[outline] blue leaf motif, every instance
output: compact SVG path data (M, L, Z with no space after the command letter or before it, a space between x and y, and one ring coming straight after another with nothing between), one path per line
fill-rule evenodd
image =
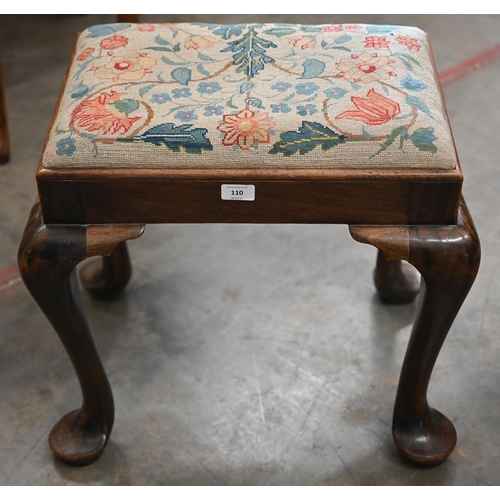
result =
M235 25L221 25L216 29L212 32L217 35L221 35L223 39L227 40L233 36L237 36L241 35L242 29L246 26L243 24L239 24Z
M402 80L401 81L402 86L408 90L418 92L428 88L422 80L416 79L410 74L408 74L408 76Z
M198 58L203 61L212 62L216 61L216 60L209 56L203 54L199 52L198 53Z
M165 56L162 56L161 59L165 64L172 65L177 65L177 66L181 64L181 63L173 61Z
M139 90L139 93L140 97L144 97L145 94L154 87L155 87L155 84L150 84L150 85L143 87Z
M72 89L71 97L76 99L85 96L89 91L89 87L85 85L81 83Z
M291 35L296 32L296 28L292 25L282 25L282 26L271 28L263 32L267 34L275 36L279 38L283 37L284 36Z
M244 94L246 92L250 90L254 87L254 84L249 82L244 82L246 83L241 84L239 91L240 94Z
M316 59L308 59L303 62L303 69L302 78L306 79L310 78L314 78L320 75L324 72L326 66L324 62Z
M334 42L338 44L342 44L347 42L351 40L352 38L350 35L344 34L334 40Z
M406 103L413 107L414 107L420 110L426 114L431 118L434 118L426 103L419 98L414 96L407 96L406 99Z
M96 38L113 35L118 32L131 27L131 24L119 23L114 23L116 24L111 24L97 25L89 27L88 30L90 33L86 38Z
M373 34L380 34L389 33L392 31L400 29L400 26L386 25L370 25L366 28L368 33Z
M202 74L207 77L210 76L210 73L205 69L201 63L196 66L196 67L198 71Z
M174 69L171 73L172 78L180 84L183 85L187 85L191 78L191 70L187 68L181 67Z
M316 33L321 32L321 27L313 25L301 25L300 28L303 31L307 33Z
M266 108L262 105L262 101L260 99L252 97L244 99L244 102L254 107L261 109L265 109Z
M171 43L170 42L159 35L157 35L154 40L158 45L171 45Z
M415 143L422 144L429 143L437 140L437 137L435 136L433 127L427 127L423 128L418 128L411 136L411 140Z
M272 42L259 37L254 27L250 27L242 38L228 43L227 47L221 50L221 52L233 52L233 64L237 67L236 72L245 74L250 77L257 75L259 71L263 70L266 63L274 62L275 60L266 53L265 49L270 48L277 48L277 45Z
M139 136L134 137L130 139L121 139L121 141L126 142L141 141L149 143L155 146L167 146L171 151L180 152L181 146L185 148L186 152L199 154L204 150L211 151L213 147L210 141L206 136L208 130L204 128L192 128L191 124L176 126L172 123L167 123L152 127Z

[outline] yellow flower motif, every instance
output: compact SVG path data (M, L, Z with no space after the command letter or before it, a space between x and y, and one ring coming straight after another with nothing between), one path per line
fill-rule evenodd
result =
M255 113L249 109L245 109L236 114L223 115L223 123L216 128L225 134L222 140L223 146L231 146L236 143L243 150L248 150L256 143L270 143L270 135L269 130L277 125L276 123L268 119L268 112Z
M357 82L369 83L375 80L384 79L389 79L390 76L396 76L392 71L395 68L389 64L392 62L388 56L378 56L375 54L369 54L365 52L358 56L353 54L350 59L341 59L337 66L340 71L343 78Z
M196 50L200 49L204 49L212 47L218 43L221 43L217 39L211 36L192 36L185 41L185 48L188 49L194 48Z
M104 80L121 81L137 81L144 77L145 73L150 73L149 69L158 63L154 58L149 57L134 50L125 50L111 55L98 61L92 68L96 77Z

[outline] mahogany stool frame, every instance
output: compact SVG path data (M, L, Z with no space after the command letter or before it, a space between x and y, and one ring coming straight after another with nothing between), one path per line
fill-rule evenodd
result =
M418 465L433 466L443 462L452 452L456 443L455 428L448 418L427 404L427 388L436 359L447 334L476 277L480 260L480 244L474 225L461 193L463 177L460 167L450 170L424 169L247 169L150 169L144 168L96 169L74 168L50 170L40 164L37 174L39 198L32 209L19 250L19 268L25 284L57 332L74 366L83 394L82 407L67 414L53 427L49 439L50 447L56 456L69 463L83 465L93 462L101 455L108 441L114 421L114 406L111 388L95 347L82 304L75 269L78 263L91 256L104 256L81 269L82 284L96 299L116 296L127 285L131 270L126 241L140 237L146 224L155 223L261 223L348 224L354 240L373 245L379 249L374 282L383 300L395 303L408 303L419 293L419 282L411 263L422 275L418 310L401 373L393 415L393 434L396 445L405 457ZM256 191L255 202L240 202L221 200L221 184L254 184Z

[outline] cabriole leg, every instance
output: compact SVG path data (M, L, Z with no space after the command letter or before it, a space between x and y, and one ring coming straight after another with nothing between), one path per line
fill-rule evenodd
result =
M420 278L414 267L401 260L388 260L385 253L380 250L378 252L376 267L374 273L374 283L380 297L384 302L392 304L404 304L412 302L418 293L420 288Z
M81 301L75 268L77 264L89 256L109 254L119 241L140 236L144 228L140 226L96 227L81 225L45 225L38 202L32 209L19 250L18 259L21 275L28 289L57 332L72 362L81 387L83 399L81 408L65 415L53 428L49 437L49 443L53 453L64 461L77 465L85 465L94 461L100 456L106 445L113 426L114 414L113 396L107 377L96 350Z
M80 280L85 289L96 299L105 300L114 299L121 293L128 283L131 277L132 271L129 255L126 242L120 242L113 250L110 256L104 257L84 264L80 272Z
M370 227L366 226L351 226L350 231L355 240L376 245L390 259L405 259L415 266L422 276L422 286L418 310L401 373L393 416L393 434L396 445L403 455L411 461L422 466L434 466L444 461L452 452L456 443L456 432L452 423L443 414L427 405L427 390L433 367L448 332L476 277L480 260L480 245L472 220L463 200L460 206L458 225L453 226Z

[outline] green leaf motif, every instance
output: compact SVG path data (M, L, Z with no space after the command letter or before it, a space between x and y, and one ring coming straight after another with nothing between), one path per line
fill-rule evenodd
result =
M158 47L153 46L144 48L143 50L151 50L159 52L171 52L171 53L180 51L180 46L181 45L177 44L175 46L169 47L158 46Z
M319 145L324 152L346 141L346 136L337 133L331 129L316 122L303 121L298 131L289 131L281 133L279 141L275 143L269 153L274 154L282 153L285 156L290 156L296 153L303 155L311 151Z
M426 114L431 118L434 118L426 103L419 98L415 96L409 95L410 96L406 96L406 103L413 107L417 108L418 109Z
M157 52L174 52L176 51L172 48L168 47L144 47L143 51L144 50L153 50ZM178 63L173 63L176 64Z
M419 61L415 58L414 57L404 53L398 53L394 55L400 58L403 58L407 59L411 61L415 64L420 68L422 68L422 67ZM400 59L402 60L404 59Z
M428 151L433 154L437 153L437 146L433 143L437 138L434 133L433 127L418 128L410 137L410 139L415 146L421 151Z
M369 158L372 158L376 156L387 149L387 148L393 144L397 137L405 133L407 133L407 129L404 125L399 127L395 128L389 135L387 139L383 142L379 150L374 154Z
M138 141L149 143L155 146L165 146L173 152L180 152L182 146L188 153L200 154L204 150L211 151L213 147L210 141L206 136L208 130L204 128L191 128L192 124L187 124L176 126L172 123L166 123L151 128L139 136L134 137L130 139L120 139L125 142Z
M228 106L230 108L234 109L238 109L238 107L233 104L232 99L234 98L230 97L232 98L230 99L226 102L226 106Z
M131 113L139 109L140 105L138 101L131 99L125 99L118 101L109 103L109 105L114 107L120 112L127 115L127 116Z
M243 37L237 40L230 42L226 48L220 52L234 52L233 63L237 67L236 71L239 73L245 73L248 77L253 77L257 75L259 71L263 70L266 63L274 62L275 60L266 53L265 49L270 48L277 48L277 45L272 42L259 37L255 31L254 27L250 27Z
M410 71L413 71L413 69L410 63L406 60L401 58L401 61L406 68L407 69Z

